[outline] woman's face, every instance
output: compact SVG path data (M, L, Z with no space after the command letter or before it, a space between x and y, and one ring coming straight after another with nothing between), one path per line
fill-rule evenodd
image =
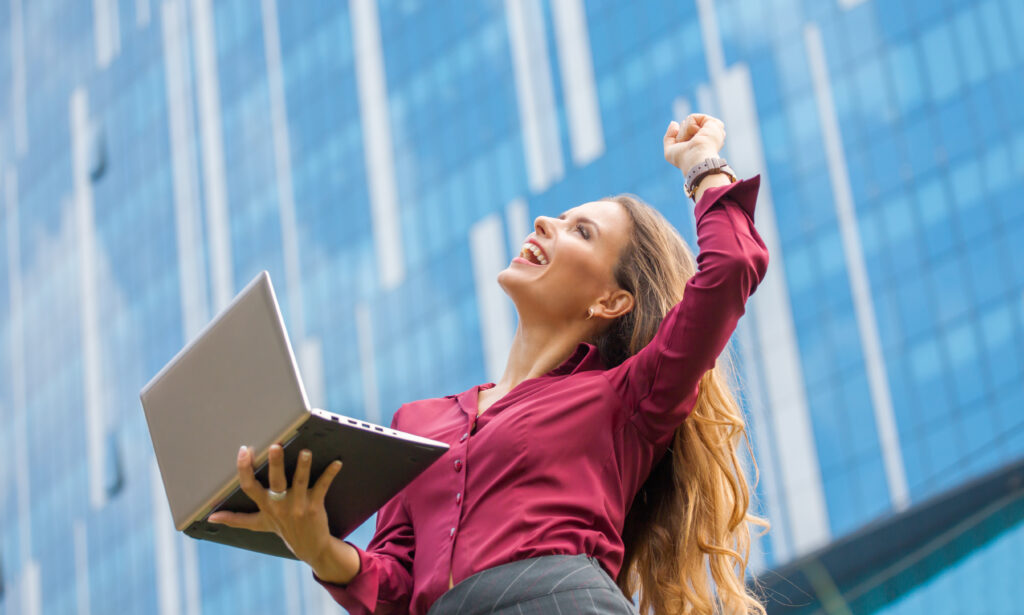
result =
M571 208L556 218L540 216L535 220L535 230L523 242L519 254L498 276L498 282L516 304L521 316L528 312L556 321L586 319L588 308L620 289L614 278L614 268L629 238L632 222L622 205L612 201L593 201Z

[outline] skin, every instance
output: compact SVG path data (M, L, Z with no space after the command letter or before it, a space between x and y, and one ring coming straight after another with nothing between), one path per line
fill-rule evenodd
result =
M479 392L478 415L524 380L544 375L567 359L579 342L591 338L634 307L634 297L615 283L613 270L632 230L629 216L619 204L609 201L589 201L568 210L558 217L539 216L530 237L544 250L549 264L537 266L515 258L498 276L498 282L514 302L520 318L504 372L493 388ZM220 512L210 516L209 521L234 527L277 533L299 559L307 562L320 579L344 585L360 572L356 549L329 533L323 498L341 467L339 460L330 465L313 486L309 487L310 452L302 451L290 487L283 470L283 448L275 443L268 452L270 489L288 492L284 500L274 502L254 477L253 452L243 445L238 454L237 466L241 488L260 507L257 513ZM665 159L684 173L705 158L716 156L724 143L725 133L723 122L705 114L691 114L682 123L670 122L663 139ZM731 183L725 174L707 175L698 186L695 197L698 201L706 189Z

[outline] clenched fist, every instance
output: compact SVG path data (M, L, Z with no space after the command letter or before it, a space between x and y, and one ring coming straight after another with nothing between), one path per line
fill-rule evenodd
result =
M723 121L706 114L694 113L686 117L682 125L675 121L670 122L664 137L664 156L667 161L681 170L684 174L697 164L706 158L718 156L726 136Z

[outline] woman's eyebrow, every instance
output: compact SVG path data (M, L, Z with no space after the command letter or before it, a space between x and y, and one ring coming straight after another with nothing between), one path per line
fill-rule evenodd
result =
M600 234L600 228L598 224L593 220L587 217L583 216L579 216L577 219L581 222L592 226L596 234ZM562 213L562 214L558 216L558 219L566 219L566 213Z

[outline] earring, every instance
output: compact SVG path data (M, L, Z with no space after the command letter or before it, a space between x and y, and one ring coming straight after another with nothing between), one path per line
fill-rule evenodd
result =
M593 308L591 307L592 308L588 308L588 313L587 320L589 320L593 315Z

